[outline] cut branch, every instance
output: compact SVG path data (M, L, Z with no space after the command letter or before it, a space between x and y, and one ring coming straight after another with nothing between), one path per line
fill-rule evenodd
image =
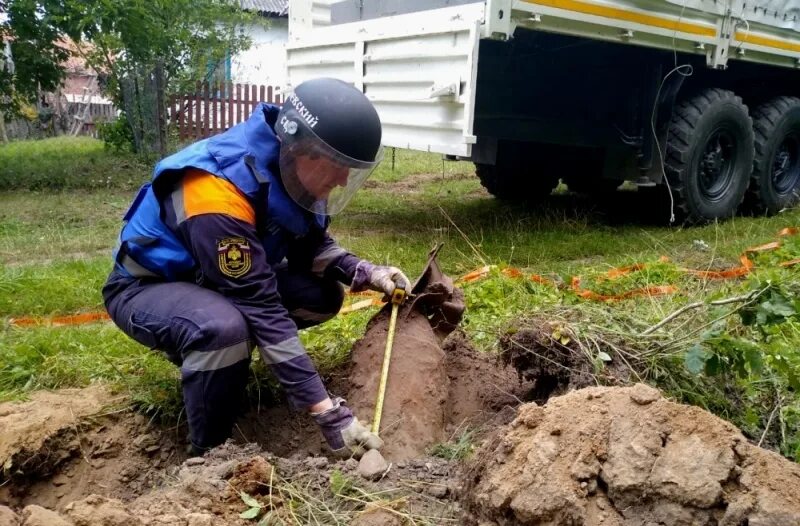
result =
M712 306L716 306L749 301L762 294L766 289L756 291L752 291L745 295L707 302L700 301L689 304L673 312L656 324L647 329L641 333L642 337L652 333L686 312L693 309L707 305Z

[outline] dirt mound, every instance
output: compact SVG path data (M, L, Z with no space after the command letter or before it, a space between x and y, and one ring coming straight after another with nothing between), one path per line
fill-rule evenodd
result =
M513 379L513 374L481 359L460 335L451 339L443 351L442 339L454 330L461 318L464 308L463 294L437 266L434 250L421 277L413 287L413 299L402 306L399 313L388 377L380 434L386 443L381 452L387 459L397 461L421 456L429 446L446 441L450 429L466 423L475 424L474 420L487 411L505 403L516 404L516 397L509 391L519 391L519 382ZM369 322L364 336L353 347L349 400L356 413L364 420L371 419L374 412L388 332L390 311L388 305Z
M28 402L0 404L0 429L4 430L0 436L0 465L2 469L0 481L12 476L35 476L52 469L65 460L61 443L70 441L69 435L73 435L86 417L99 413L103 407L110 403L110 396L106 389L100 386L95 386L85 389L67 389L59 391L41 391L33 394Z
M800 466L748 443L734 426L698 408L665 401L657 390L641 384L628 388L598 387L584 389L551 399L544 407L531 404L521 407L516 419L484 444L464 476L464 503L469 512L469 524L496 525L638 525L642 524L697 525L800 525Z
M334 516L337 524L346 524L351 518L361 525L390 524L389 516L399 524L408 524L408 518L438 517L451 523L457 515L460 508L448 498L454 491L455 464L439 459L425 458L393 466L384 479L374 483L359 479L355 474L358 464L356 460L332 462L323 457L311 457L301 460L279 458L261 450L257 444L237 445L229 442L211 451L201 458L191 458L167 470L168 475L160 486L132 499L109 498L102 486L93 488L96 492L52 511L32 504L18 511L0 505L0 526L18 526L25 519L24 526L144 526L166 524L172 526L244 526L248 524L304 524L329 523ZM239 515L252 507L253 502L259 509L255 519L243 519Z
M0 503L17 507L35 504L48 508L61 509L67 504L101 490L104 495L129 500L163 481L165 468L178 464L186 457L181 446L180 436L150 424L143 415L134 415L126 410L103 410L120 401L102 387L94 386L87 388L35 393L28 402L0 404L0 451L4 469L0 479Z

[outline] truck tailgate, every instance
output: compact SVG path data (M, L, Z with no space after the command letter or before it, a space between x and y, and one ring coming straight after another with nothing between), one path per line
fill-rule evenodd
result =
M485 6L483 2L318 28L302 34L302 44L291 41L286 45L289 85L296 85L309 78L324 76L336 77L351 83L363 91L374 104L383 122L383 143L388 146L416 149L468 157L475 139L472 128L474 107L478 44Z

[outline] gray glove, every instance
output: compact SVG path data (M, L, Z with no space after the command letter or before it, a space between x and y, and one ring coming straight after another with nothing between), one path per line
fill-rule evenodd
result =
M367 449L380 449L383 445L383 440L371 432L368 428L361 424L348 407L344 405L345 400L339 397L332 399L333 407L320 413L312 413L311 415L320 427L323 435L335 455L346 458L352 456L359 459Z
M371 289L383 293L390 298L396 288L404 289L408 294L411 289L410 282L406 275L398 268L391 266L375 266L369 274L367 286Z

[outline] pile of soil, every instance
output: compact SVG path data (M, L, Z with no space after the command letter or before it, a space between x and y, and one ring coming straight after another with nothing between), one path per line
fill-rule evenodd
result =
M28 402L0 404L0 463L3 467L0 477L0 504L22 507L32 503L54 510L99 490L106 495L128 500L164 482L166 468L180 464L186 457L180 435L152 424L143 416L117 407L122 400L100 385L81 389L65 389L51 392L45 391L34 393Z
M631 387L597 387L584 389L550 399L546 405L524 404L513 422L488 439L464 474L463 504L468 511L468 524L495 525L657 525L800 525L800 466L776 454L754 446L734 426L698 408L669 402L656 390L641 384Z

